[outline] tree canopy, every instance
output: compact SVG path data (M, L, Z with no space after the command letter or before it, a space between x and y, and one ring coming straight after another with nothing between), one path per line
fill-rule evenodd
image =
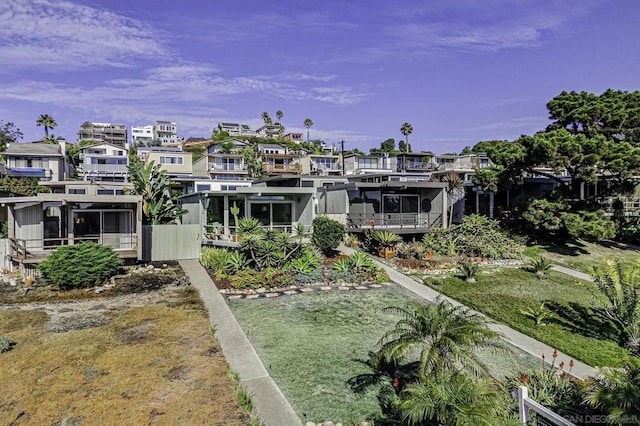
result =
M0 120L0 150L5 152L7 144L17 142L22 139L23 135L19 128L17 128L13 122L5 122L2 120Z

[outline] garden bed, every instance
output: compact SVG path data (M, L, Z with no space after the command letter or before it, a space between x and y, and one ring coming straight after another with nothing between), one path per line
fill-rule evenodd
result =
M248 300L229 300L229 305L257 351L265 366L303 421L321 422L328 419L345 423L379 418L381 414L375 388L362 395L354 394L346 383L351 377L370 371L363 361L367 359L367 352L376 349L377 342L387 330L392 329L399 317L381 311L388 306L405 306L408 300L414 300L415 296L403 288L386 286L376 291L313 292L292 297ZM501 376L540 365L539 361L520 352L509 354L480 354L492 367L494 374Z

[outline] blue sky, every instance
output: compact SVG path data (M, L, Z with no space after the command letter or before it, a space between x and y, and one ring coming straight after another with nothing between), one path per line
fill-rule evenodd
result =
M24 141L40 139L44 130L35 126L36 117L47 112L59 123L53 133L74 142L80 124L87 121L145 124L158 120L177 121L180 136L208 136L218 121L236 121L259 127L261 112L283 110L286 131L304 131L303 119L312 118L311 137L333 143L345 139L345 149L375 147L388 138L403 139L399 128L406 120L415 130L409 138L414 151L454 152L482 140L511 139L543 129L548 123L545 103L564 89L600 93L609 88L632 91L640 88L640 4L635 0L592 1L496 0L311 1L303 0L250 1L98 0L83 1L15 0L0 4L0 119L14 122L24 132Z

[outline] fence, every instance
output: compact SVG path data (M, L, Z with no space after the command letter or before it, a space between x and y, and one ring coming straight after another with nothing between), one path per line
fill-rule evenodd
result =
M201 226L197 224L186 225L178 224L171 224L167 225L147 225L143 226L143 261L160 261L190 259L199 259L201 246Z
M350 228L369 228L371 227L393 229L428 229L443 226L442 214L432 213L377 213L373 214L369 213L349 213L347 216L347 223Z
M537 414L536 423L537 426L575 426L575 424L533 400L528 397L528 389L524 386L519 386L514 395L518 401L519 416L520 422L524 425L530 424L531 416L531 410Z

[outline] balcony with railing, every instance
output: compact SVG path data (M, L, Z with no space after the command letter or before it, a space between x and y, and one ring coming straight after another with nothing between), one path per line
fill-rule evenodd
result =
M245 164L225 163L221 164L215 163L211 163L209 171L212 173L247 173L247 168Z
M45 259L51 252L60 246L89 241L112 247L115 252L122 258L136 258L138 249L138 239L136 234L132 233L103 233L94 235L86 235L82 237L64 238L21 239L9 238L9 251L8 255L14 260L24 263L38 263Z
M31 177L37 178L43 180L51 180L53 174L52 170L39 167L14 167L6 169L6 173L9 178L10 177L26 178Z
M111 176L126 176L128 173L128 164L82 164L82 171L84 175Z
M301 167L299 163L263 163L262 167L262 171L266 173L290 173L297 174L301 173Z
M440 165L433 163L429 162L425 162L407 161L407 162L398 164L398 171L433 171L438 169Z
M347 223L350 228L355 231L363 231L373 229L391 229L397 232L403 232L407 233L414 232L421 232L433 228L443 227L443 215L439 213L377 213L373 214L369 213L349 213L347 216Z

